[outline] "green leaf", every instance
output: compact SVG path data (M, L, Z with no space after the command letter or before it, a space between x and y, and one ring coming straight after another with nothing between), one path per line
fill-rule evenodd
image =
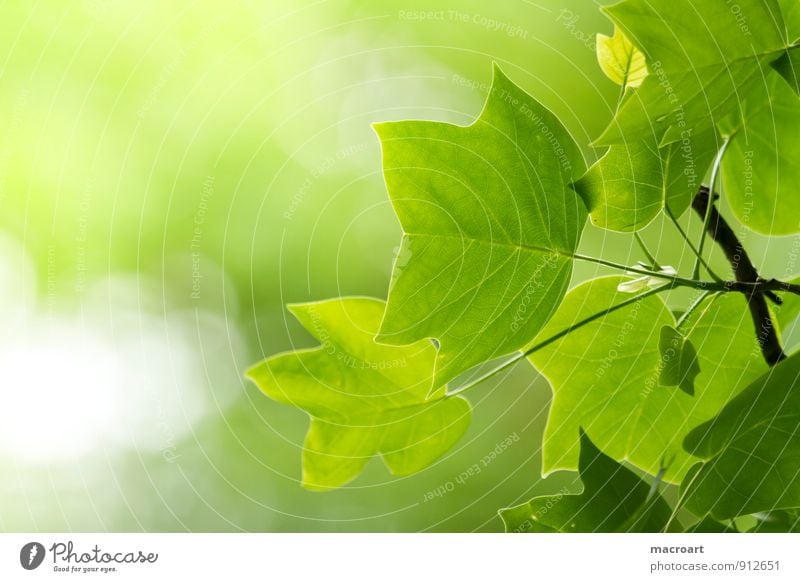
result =
M685 448L694 455L707 461L692 468L682 485L689 509L700 515L709 513L717 519L726 519L748 514L800 507L800 402L800 355L794 355L772 369L754 382L723 408L715 418L691 431L685 440Z
M675 328L670 326L666 326L661 329L661 333L659 346L662 364L659 382L662 386L677 386L687 394L694 397L694 382L700 371L696 351L691 341Z
M624 88L630 87L634 88L640 85L648 73L644 54L638 50L619 28L615 26L614 33L612 37L597 33L596 49L598 62L602 71L610 80Z
M722 175L725 187L725 192L734 213L743 224L758 232L771 235L786 235L800 231L800 196L797 191L800 180L800 137L796 130L800 125L800 98L773 73L766 86L759 89L754 105L747 107L742 127L735 135L722 162Z
M631 93L620 108L615 119L597 142L606 146L640 137L645 140L653 134L661 146L679 140L684 130L691 129L700 132L713 129L725 116L738 113L743 93L764 77L763 69L781 56L788 45L785 27L776 0L740 0L734 5L724 2L695 2L691 0L628 0L604 9L610 17L645 54L650 73L639 89Z
M572 271L572 258L586 220L585 207L568 184L585 170L581 151L557 118L495 68L492 90L480 117L468 128L436 122L412 121L378 124L375 128L382 142L384 171L389 194L405 233L400 254L404 259L395 263L387 309L376 341L397 346L426 338L436 338L440 346L436 361L435 386L440 386L475 365L522 348L541 328L565 295Z
M723 294L707 300L687 320L681 330L697 349L701 372L695 379L695 397L659 384L662 362L659 346L661 327L676 325L673 315L658 296L650 296L582 327L531 355L530 361L551 383L553 398L543 441L543 472L547 474L558 469L574 470L578 463L579 446L576 438L578 427L582 427L603 452L619 462L624 460L653 475L666 465L665 482L679 482L695 461L682 449L683 438L694 427L714 416L730 398L766 370L759 351L754 328L744 298L738 294ZM605 277L583 283L570 292L557 312L532 345L569 327L576 322L630 299L630 295L617 292L617 286L628 278Z
M537 497L524 504L498 511L508 533L525 533L529 532L546 533L561 532L572 533L607 532L658 532L664 530L670 519L671 509L661 496L635 474L598 450L584 432L580 431L580 454L579 469L584 488L580 495L561 494ZM680 528L680 524L674 522L675 528Z
M623 144L612 145L601 159L593 165L583 177L575 183L574 188L580 194L589 210L592 223L599 227L622 232L635 231L646 227L666 206L676 218L687 209L697 191L717 149L715 133L711 132L695 135L688 131L683 139L660 149L653 135L646 139L636 138Z
M343 298L313 303L291 305L289 309L298 320L320 343L320 347L281 354L269 358L249 370L247 374L270 399L304 409L312 418L303 449L303 486L315 490L324 490L340 486L357 477L371 456L380 455L393 474L406 475L423 469L443 454L463 435L469 423L471 407L465 399L458 397L444 398L444 388L438 390L427 400L432 384L435 349L429 341L423 341L403 347L380 346L372 341L384 312L385 302L367 298Z
M664 69L670 71L690 71L709 66L715 67L740 61L752 61L755 55L780 51L787 45L785 28L778 0L737 0L735 7L729 2L698 2L694 0L626 0L602 9L645 54L649 62L660 62Z
M762 78L766 67L780 55L774 54L752 62L734 62L720 72L715 66L669 75L658 69L648 76L640 87L625 98L614 119L593 145L611 145L655 138L661 147L679 141L686 130L701 133L711 131L730 116L740 117L743 98ZM674 101L671 95L685 95L685 101Z

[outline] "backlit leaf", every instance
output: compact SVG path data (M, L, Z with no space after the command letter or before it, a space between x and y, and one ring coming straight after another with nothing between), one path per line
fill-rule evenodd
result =
M663 364L659 345L662 326L676 326L673 315L658 296L651 296L578 329L530 356L531 362L550 382L554 394L543 443L543 470L545 474L560 469L574 470L578 467L579 444L575 435L582 426L598 448L617 461L627 461L654 476L665 465L664 481L678 483L695 461L682 448L683 437L692 429L715 415L729 399L765 371L766 365L761 358L753 326L743 297L737 294L726 294L707 299L680 329L696 348L701 372L695 379L695 396L659 384ZM606 277L586 282L571 290L556 314L534 342L552 336L587 317L603 311L632 297L616 291L622 277Z
M717 149L716 136L711 132L695 135L688 131L680 141L660 148L653 135L648 138L636 137L624 143L612 145L601 159L593 165L583 177L575 183L574 187L586 203L593 224L602 228L618 231L635 231L647 226L666 206L675 217L681 215L689 206L700 185Z
M685 447L694 455L707 460L704 464L699 464L690 471L682 486L687 496L689 509L701 515L709 513L719 520L748 514L800 507L800 355L794 355L759 378L721 410L717 416L689 433L685 440Z
M473 366L521 348L540 330L565 295L572 271L571 254L575 251L587 217L583 203L569 186L575 176L584 173L584 162L578 146L556 117L496 69L492 89L481 116L468 128L436 122L412 121L378 124L375 128L382 142L385 177L390 197L405 232L400 255L405 259L395 263L387 308L377 341L398 346L427 338L435 338L439 343L434 384L438 387Z
M605 75L613 82L623 87L636 87L640 85L648 73L644 55L625 35L619 28L615 27L613 36L610 37L602 34L597 35L596 49L598 62Z
M747 105L743 123L734 136L722 163L722 172L726 195L735 214L741 222L757 232L774 235L783 235L800 232L800 195L797 188L800 183L800 136L796 130L800 125L800 100L790 87L773 73L765 86L753 94L758 97L755 103Z
M537 497L519 506L503 509L499 512L508 533L545 532L585 533L590 532L658 532L665 529L670 519L671 509L661 496L629 469L617 463L597 449L585 433L581 430L579 469L584 488L580 495L561 494ZM681 525L675 521L672 525L677 530Z
M728 115L737 114L748 88L763 79L770 63L781 57L789 43L777 0L740 0L735 3L719 2L625 0L604 10L646 56L650 73L639 88L630 94L620 108L615 119L597 142L607 145L633 139L637 134L645 139L654 134L660 145L677 142L687 128L699 132L711 130Z
M429 342L423 341L403 347L380 346L373 339L384 311L384 302L366 298L344 298L313 303L291 305L290 310L303 326L320 341L321 347L276 355L253 367L247 374L265 394L274 400L301 408L311 416L311 423L303 449L303 485L309 489L323 490L341 486L357 476L371 457L380 455L393 474L404 475L423 469L449 449L463 434L469 424L470 405L461 397L444 397L444 389L436 390L430 400L426 399L432 384L435 349Z

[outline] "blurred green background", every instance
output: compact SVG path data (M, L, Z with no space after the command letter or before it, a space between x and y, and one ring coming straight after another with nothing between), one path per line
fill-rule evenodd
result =
M595 65L594 34L612 29L594 1L523 0L466 2L305 0L135 2L88 0L67 3L52 0L0 3L0 463L0 530L15 531L500 531L496 510L539 494L581 490L574 474L539 478L539 447L551 391L526 363L469 395L476 409L469 434L445 457L421 474L393 479L377 458L353 484L331 493L310 493L300 488L300 449L308 421L302 412L271 402L242 378L242 371L265 355L315 343L285 312L284 303L355 293L385 298L393 253L401 236L380 173L380 152L370 122L414 117L468 124L480 111L495 60L513 80L561 116L580 144L587 144L610 119L618 90ZM630 263L640 258L628 237L587 229L582 251ZM644 234L665 263L687 266L689 258L670 229L658 220ZM790 241L769 241L746 235L756 263L780 271ZM508 436L520 439L477 475L457 484L456 478ZM576 281L597 273L595 267L577 265ZM425 502L426 493L443 487L452 491Z

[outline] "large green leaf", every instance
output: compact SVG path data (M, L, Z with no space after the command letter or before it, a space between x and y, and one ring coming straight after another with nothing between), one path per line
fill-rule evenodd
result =
M750 61L754 56L782 50L786 45L786 33L779 0L739 0L735 3L723 1L671 0L626 0L602 9L646 55L649 62L660 62L664 69L670 71L690 71L709 66L720 66L742 60Z
M689 508L700 515L709 513L720 520L747 514L800 507L800 355L794 355L759 378L721 410L715 418L693 430L685 439L685 447L693 454L708 461L693 468L687 476L683 486Z
M602 451L618 461L626 460L653 475L666 464L665 481L678 483L694 462L682 447L683 438L694 427L714 416L727 401L766 369L759 352L754 329L743 297L737 293L708 298L680 329L697 350L700 372L695 379L695 395L691 396L675 387L660 386L659 377L663 364L659 344L662 326L676 326L673 315L659 297L651 296L579 328L530 356L531 363L549 380L554 392L543 444L543 472L577 468L579 455L578 428L582 427ZM550 337L584 319L629 299L631 295L617 292L622 277L605 277L583 283L571 291L538 339Z
M526 503L498 511L508 533L545 532L585 533L594 532L659 532L664 530L670 521L671 509L661 496L635 474L598 450L585 433L581 430L579 469L584 488L580 495L560 494L535 498ZM672 522L676 531L681 527L677 521Z
M607 145L633 139L637 136L647 140L653 134L662 145L678 141L686 129L711 130L726 116L737 113L744 95L752 85L764 77L770 63L783 55L788 44L785 27L777 0L739 0L735 5L725 2L698 2L691 0L627 0L604 9L610 17L645 54L650 73L640 88L629 94L612 123L597 142Z
M647 226L666 206L674 216L680 216L688 207L697 191L717 149L716 136L712 131L694 135L688 131L684 139L659 149L658 143L653 135L646 138L636 137L625 143L612 145L601 159L596 162L574 186L586 203L592 222L599 227L617 231L635 231Z
M375 128L382 142L385 177L390 196L404 230L400 259L395 263L387 310L376 341L397 345L428 338L436 338L440 345L436 363L436 386L442 385L462 372L489 359L518 350L539 331L565 295L572 269L571 253L575 252L586 218L586 208L568 184L585 170L581 151L558 119L495 68L492 90L480 117L468 128L436 122L410 121L378 124Z
M773 74L765 87L760 87L754 95L756 102L747 106L743 124L734 137L723 160L722 169L726 195L735 214L740 221L757 232L774 235L785 235L800 231L800 196L797 189L800 184L800 137L797 130L800 125L800 100L787 84Z
M322 490L340 486L355 478L372 456L380 455L393 474L409 474L423 469L445 452L461 437L469 424L470 406L465 399L458 397L444 398L444 387L433 393L431 399L426 399L432 385L435 350L429 341L424 341L403 347L382 346L374 343L373 339L384 311L385 302L366 298L344 298L290 306L290 310L305 328L320 341L321 347L275 355L246 372L265 394L274 400L301 408L311 416L311 424L303 448L303 485L309 489Z

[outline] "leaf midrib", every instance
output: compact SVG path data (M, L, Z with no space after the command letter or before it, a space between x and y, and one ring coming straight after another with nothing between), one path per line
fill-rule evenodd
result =
M487 240L471 235L439 234L434 234L418 232L409 232L407 231L402 234L411 237L422 237L451 239L463 241L467 241L506 247L524 251L556 254L567 259L574 259L574 252L562 249L550 248L542 246L520 243L516 243L512 241L494 240Z

